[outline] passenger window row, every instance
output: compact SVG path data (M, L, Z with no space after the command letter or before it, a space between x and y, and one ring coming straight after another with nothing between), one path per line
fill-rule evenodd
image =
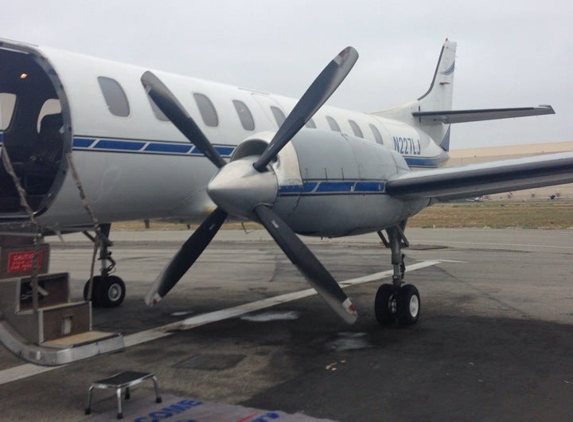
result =
M126 95L122 87L116 80L106 77L98 77L98 82L110 112L114 115L120 117L127 117L130 113L129 103ZM193 93L194 99L199 111L204 124L209 127L217 127L219 124L219 118L215 107L211 100L205 95L200 93ZM255 131L255 122L252 114L247 105L243 102L239 100L231 100L244 131ZM271 106L270 109L276 122L279 127L285 122L286 117L283 111L277 106ZM168 121L168 119L149 97L148 98L153 112L157 119L161 121ZM363 131L355 120L347 120L353 133L357 137L364 138ZM326 120L329 126L332 131L342 132L341 128L337 121L331 116L326 116ZM375 125L370 123L369 127L377 143L382 144L383 140L382 136L379 130ZM315 120L311 119L306 123L305 127L310 128L317 128Z

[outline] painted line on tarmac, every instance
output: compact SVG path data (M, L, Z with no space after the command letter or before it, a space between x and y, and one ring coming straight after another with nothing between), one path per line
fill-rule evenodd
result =
M55 366L47 367L29 363L10 368L0 371L0 385L6 384L11 382L30 377L35 375L54 370L60 367Z
M248 313L272 307L281 304L312 296L318 294L313 288L300 291L277 296L253 302L248 303L234 307L199 315L180 321L124 337L124 343L126 348L170 335L175 331L187 330L207 324L241 316ZM343 288L392 277L392 270L388 270L382 272L343 281L338 283ZM439 260L433 260L431 261L425 261L410 265L406 269L410 272L437 265L443 261Z
M123 337L125 349L138 345L173 335L175 331L187 330L204 325L237 317L252 312L272 307L281 304L312 296L318 294L313 288L277 296L221 310L195 316L173 323L132 334ZM29 363L0 371L0 385L5 384L67 366L46 367ZM388 270L369 275L339 282L339 284L344 288L392 277L393 270ZM430 260L412 264L407 267L408 273L439 264L443 260Z

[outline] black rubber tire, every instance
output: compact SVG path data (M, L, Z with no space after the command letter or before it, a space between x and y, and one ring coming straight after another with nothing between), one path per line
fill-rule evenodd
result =
M93 291L98 293L96 294L98 305L105 308L108 308L120 306L123 302L126 294L126 289L125 284L122 279L116 276L109 276L107 277L101 278L98 289Z
M394 295L394 287L389 284L382 284L378 290L375 299L374 310L377 321L382 325L389 325L393 323L396 319L395 309L393 309Z
M99 276L94 276L93 281L92 302L92 306L97 307L99 306L97 293L99 288L101 277ZM89 280L85 283L83 291L83 297L86 302L88 299Z
M397 304L396 314L398 321L401 326L410 326L416 324L419 318L421 307L420 295L416 287L410 284L406 284L401 287L396 298L396 306Z

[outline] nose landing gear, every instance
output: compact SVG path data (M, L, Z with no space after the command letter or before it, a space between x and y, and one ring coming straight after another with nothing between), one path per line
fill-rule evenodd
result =
M113 244L108 238L111 226L110 224L100 225L101 238L99 240L90 235L86 232L83 233L94 242L99 242L99 247L100 251L99 258L101 265L100 276L93 276L91 295L90 294L90 280L87 281L84 287L83 296L86 301L91 297L92 305L107 308L120 306L124 301L126 293L126 286L122 279L111 274L115 271L116 261L111 256L112 252L108 250Z

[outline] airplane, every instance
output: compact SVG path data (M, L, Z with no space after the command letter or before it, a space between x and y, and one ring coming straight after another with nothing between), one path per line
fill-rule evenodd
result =
M573 182L573 153L563 153L447 168L451 124L555 113L551 106L465 110L452 110L456 42L445 40L428 91L419 98L389 110L365 113L323 105L351 71L359 56L352 46L341 51L325 68L298 101L279 96L9 40L0 40L0 104L1 110L0 233L37 233L44 235L94 231L102 265L100 275L84 288L84 296L100 306L119 306L125 297L125 283L112 273L116 264L111 257L109 235L112 222L155 219L200 224L154 282L144 301L155 306L170 291L196 261L227 218L258 221L331 308L347 323L354 323L358 314L344 290L298 236L338 237L377 232L391 253L392 283L381 284L375 296L375 316L380 324L416 325L422 304L416 287L405 282L404 247L409 246L405 233L408 219L436 202Z

